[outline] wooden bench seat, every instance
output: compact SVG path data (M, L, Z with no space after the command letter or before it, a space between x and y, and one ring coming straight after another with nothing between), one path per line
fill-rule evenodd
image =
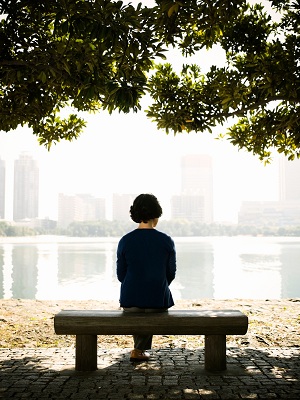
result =
M161 313L130 313L122 311L90 310L63 310L54 316L54 325L56 334L76 335L76 355L75 370L80 371L92 371L97 369L97 335L123 335L142 334L165 335L205 335L205 369L211 371L220 371L226 369L226 335L242 335L246 333L248 328L248 319L246 315L237 310L173 310Z

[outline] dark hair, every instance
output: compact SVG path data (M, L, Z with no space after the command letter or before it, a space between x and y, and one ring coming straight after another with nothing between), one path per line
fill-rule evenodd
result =
M130 208L130 215L132 220L137 223L143 222L147 222L152 219L159 218L162 214L162 209L157 199L154 195L150 194L139 194L134 201L132 206Z

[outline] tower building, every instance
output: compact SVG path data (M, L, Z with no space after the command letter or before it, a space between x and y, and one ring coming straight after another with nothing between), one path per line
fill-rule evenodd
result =
M97 221L106 219L106 215L105 198L96 198L89 194L85 194L67 195L60 193L58 199L58 224L60 227L67 228L70 223L74 222L93 221Z
M114 193L113 196L113 220L126 221L130 221L130 207L133 203L133 202L137 195L133 194L120 194Z
M178 196L173 196L171 201L172 207L172 218L181 218L185 215L186 219L190 219L198 222L207 223L213 223L213 174L212 159L209 155L191 154L182 157L181 164L181 194Z
M5 161L3 161L0 157L0 220L3 219L5 219L5 182L6 182L5 178L6 170L5 165Z
M295 226L299 226L300 224L300 159L289 161L286 157L280 158L279 167L279 201L261 201L243 202L239 214L239 224L247 225L284 227Z
M38 217L39 207L39 168L37 162L29 155L24 153L20 155L19 160L15 160L14 167L14 187L13 210L13 220L18 221L26 219L33 219Z
M280 159L279 182L280 190L279 197L281 201L300 201L300 159L296 159L290 162L285 156L284 158Z

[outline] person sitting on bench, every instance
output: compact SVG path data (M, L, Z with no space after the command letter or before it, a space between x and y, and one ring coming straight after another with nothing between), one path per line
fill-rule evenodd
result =
M117 251L117 275L118 279L121 283L120 294L120 306L127 312L164 312L174 305L173 298L169 286L175 277L176 271L176 253L174 241L171 237L155 229L159 219L162 214L162 209L156 197L151 194L140 194L134 201L130 209L130 215L132 220L139 224L138 228L128 233L121 238L118 244ZM149 360L149 353L144 351L151 348L153 335L133 335L134 347L130 355L130 360L145 361Z

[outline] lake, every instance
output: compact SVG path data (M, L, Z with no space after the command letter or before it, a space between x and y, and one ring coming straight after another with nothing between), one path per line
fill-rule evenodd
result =
M275 299L300 297L300 238L278 237L214 237L196 238L174 238L177 252L177 276L171 287L174 299L199 299L204 298L227 299ZM8 299L13 298L49 300L118 300L120 285L115 274L117 238L73 238L49 236L30 238L0 238L0 298Z

